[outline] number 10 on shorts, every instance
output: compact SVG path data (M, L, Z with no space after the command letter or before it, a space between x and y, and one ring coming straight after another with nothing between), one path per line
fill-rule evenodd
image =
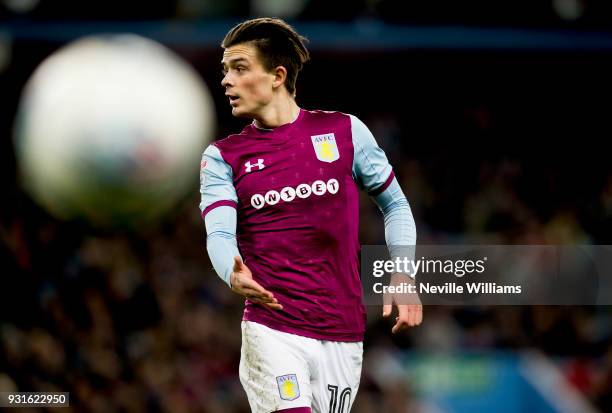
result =
M328 413L348 413L350 407L351 395L351 391L350 387L346 387L339 392L338 386L334 385L328 385L327 387L330 392L330 400L329 409Z

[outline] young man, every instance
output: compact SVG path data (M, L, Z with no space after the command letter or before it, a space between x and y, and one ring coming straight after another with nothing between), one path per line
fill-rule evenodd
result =
M207 249L214 268L232 290L246 298L242 327L242 347L240 377L253 412L348 412L356 396L361 372L363 339L366 319L359 273L358 204L358 187L367 190L384 213L387 245L415 245L416 233L411 211L383 152L366 126L356 117L338 112L303 110L295 102L295 85L298 72L309 57L303 38L281 19L262 18L244 22L231 29L223 41L223 85L234 115L254 120L239 133L212 144L205 150L201 165L201 209L207 232ZM421 305L400 305L393 333L420 323L422 318ZM391 313L391 305L384 305L383 316Z

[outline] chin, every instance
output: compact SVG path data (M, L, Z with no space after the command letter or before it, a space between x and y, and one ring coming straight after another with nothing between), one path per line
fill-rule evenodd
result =
M250 118L252 117L251 114L237 107L233 107L232 110L232 115L235 117L246 118Z

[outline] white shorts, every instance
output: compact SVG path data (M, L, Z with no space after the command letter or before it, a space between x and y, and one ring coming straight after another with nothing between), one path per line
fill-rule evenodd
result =
M301 407L310 407L313 413L348 413L355 399L360 380L363 349L362 342L346 342L324 341L278 331L254 322L242 321L242 343L239 373L241 382L246 392L252 413L270 413L278 410Z

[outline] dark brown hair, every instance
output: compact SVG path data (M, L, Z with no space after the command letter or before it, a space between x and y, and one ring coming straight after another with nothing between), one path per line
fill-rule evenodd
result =
M296 32L294 28L281 19L275 18L257 18L240 23L229 31L220 45L225 49L241 43L250 43L255 46L265 70L270 71L279 66L283 66L287 71L287 78L284 86L291 95L295 94L295 87L298 73L310 57L304 43L308 40Z

